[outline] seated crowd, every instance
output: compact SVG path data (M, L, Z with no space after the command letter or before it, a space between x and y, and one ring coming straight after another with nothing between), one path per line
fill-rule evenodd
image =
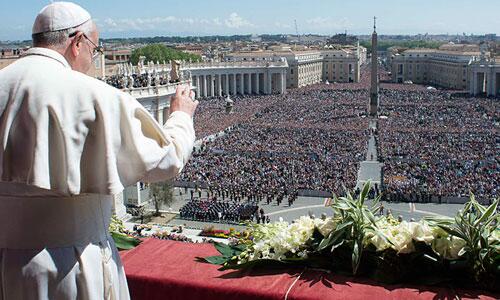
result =
M362 116L364 107L362 103L366 93L353 91L344 92L333 90L318 89L306 92L299 90L284 95L260 96L260 99L270 98L262 103L261 109L256 111L253 117L245 118L216 139L206 141L195 153L177 180L181 181L205 183L211 186L216 185L222 188L264 196L270 194L277 197L280 192L290 193L299 189L326 191L342 194L346 188L352 188L355 184L358 163L365 155L366 148L368 120ZM196 126L203 128L205 124L198 117ZM204 100L199 106L204 106Z
M380 156L384 161L384 182L388 199L402 201L429 201L431 196L440 200L444 197L468 197L470 191L483 201L489 201L494 197L498 197L500 184L500 141L498 131L499 118L497 102L493 99L469 98L465 99L454 96L446 92L386 90L381 92L382 114L388 117L379 121L379 140Z
M184 206L182 215L192 219L237 221L251 218L252 214L240 215L241 208L250 205L254 210L260 201L292 204L301 190L320 191L341 195L355 186L359 163L365 159L368 136L368 119L365 114L369 90L369 76L363 71L361 83L351 84L321 84L290 90L285 95L233 96L233 113L225 114L225 97L202 100L194 123L199 138L205 138L177 180L208 186L210 200L194 200ZM430 91L420 85L382 83L380 93L381 113L375 133L379 159L383 162L383 184L376 189L389 201L440 201L445 197L467 196L472 191L482 202L498 196L500 184L500 148L498 103L491 99L465 98L447 91ZM229 212L221 219L218 213L223 207Z

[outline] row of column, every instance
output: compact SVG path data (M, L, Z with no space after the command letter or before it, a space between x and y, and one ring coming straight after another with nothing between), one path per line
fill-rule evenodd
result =
M304 65L299 65L297 69L298 69L298 87L306 86L309 85L321 82L322 74L322 64L321 62L319 63L312 63Z
M197 88L197 97L209 97L233 95L267 94L278 93L282 94L285 93L286 87L286 76L284 71L278 73L274 72L250 73L237 73L197 75L193 75L192 78L193 83Z
M499 78L500 74L496 72L495 68L487 68L484 72L478 71L473 71L472 74L473 75L472 82L470 82L470 91L472 95L476 95L484 93L488 96L499 96L500 94Z

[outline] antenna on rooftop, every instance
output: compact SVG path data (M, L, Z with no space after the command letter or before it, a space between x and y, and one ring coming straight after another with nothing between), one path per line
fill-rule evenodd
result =
M294 21L296 33L298 40L299 44L300 42L300 36L298 30L297 22L296 19Z

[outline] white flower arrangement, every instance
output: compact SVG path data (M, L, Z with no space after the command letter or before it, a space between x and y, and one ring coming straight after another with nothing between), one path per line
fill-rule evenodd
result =
M239 255L242 262L246 262L254 260L263 259L283 260L287 258L287 254L292 254L303 258L307 257L307 243L311 238L316 226L314 220L308 217L302 217L291 224L283 221L257 226L253 230L254 238L253 245Z
M243 268L261 262L273 261L278 263L305 264L309 262L316 267L347 269L346 258L351 257L351 272L355 275L360 269L363 274L379 274L375 277L380 278L380 272L391 278L399 276L389 275L394 270L419 270L424 264L447 274L456 274L449 270L449 265L456 261L461 261L462 271L465 275L458 278L474 278L476 283L495 275L500 269L500 218L496 210L500 200L496 200L489 207L485 207L476 202L473 197L457 215L455 219L434 217L415 222L397 221L391 217L374 217L378 207L367 208L364 203L370 187L366 184L358 199L353 199L351 195L335 199L332 205L333 216L325 219L314 219L304 215L290 224L281 220L275 223L251 225L249 239L241 239L238 246L215 245L223 256L215 256L204 259L209 262L223 265L222 269ZM362 267L363 258L371 257ZM425 273L429 269L421 269ZM384 270L377 273L377 269Z

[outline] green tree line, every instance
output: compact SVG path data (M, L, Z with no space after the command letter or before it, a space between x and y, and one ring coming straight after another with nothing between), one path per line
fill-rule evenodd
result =
M201 57L199 55L183 52L182 51L167 47L161 44L151 44L146 46L133 50L131 56L131 62L133 65L137 65L140 56L146 56L146 61L161 62L167 62L170 60L201 61Z
M412 49L417 48L429 48L436 49L443 44L443 42L435 41L414 41L409 40L405 41L378 41L378 45L377 49L381 51L385 51L389 48L395 46ZM370 53L371 51L371 41L360 41L360 45L367 48Z
M202 43L215 42L217 41L222 42L226 42L241 41L250 40L251 35L237 35L227 36L215 35L213 36L189 36L185 37L177 36L164 36L146 37L124 38L114 38L102 39L103 42L112 43L132 44L139 43L149 44L152 43L195 43L199 42ZM278 39L279 35L272 36Z

